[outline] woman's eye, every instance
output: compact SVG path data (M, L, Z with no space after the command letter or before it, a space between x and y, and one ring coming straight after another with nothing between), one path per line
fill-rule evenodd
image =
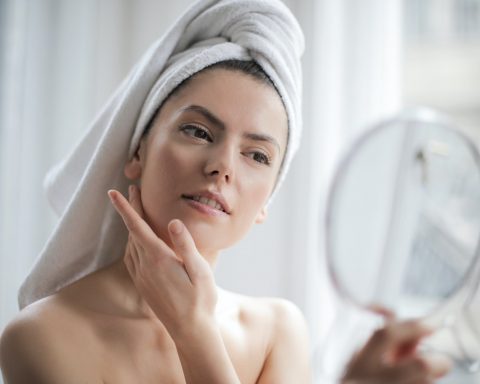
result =
M252 152L251 154L251 158L256 161L263 164L268 165L270 165L271 160L270 159L267 155L261 152Z
M188 135L196 138L201 140L205 140L209 142L212 142L212 138L208 131L205 129L199 126L193 125L186 125L182 127L182 131L186 133Z

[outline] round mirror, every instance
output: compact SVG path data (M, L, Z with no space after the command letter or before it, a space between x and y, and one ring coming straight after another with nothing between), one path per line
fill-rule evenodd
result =
M476 260L480 230L480 173L478 152L468 139L431 112L424 111L401 116L379 125L365 133L356 141L343 159L335 175L329 197L326 228L327 261L336 287L343 296L363 307L382 307L394 311L399 318L418 318L428 315L459 290Z

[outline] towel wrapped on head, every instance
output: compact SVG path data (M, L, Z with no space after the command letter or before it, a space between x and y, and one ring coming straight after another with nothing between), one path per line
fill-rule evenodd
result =
M51 294L92 272L110 264L123 254L128 235L122 221L109 202L106 190L113 188L125 192L129 183L123 174L123 165L134 154L146 126L164 100L179 84L192 75L213 64L232 59L256 61L271 79L281 97L287 113L289 129L286 153L277 181L276 190L281 183L299 143L301 127L301 73L300 58L304 48L303 35L297 22L286 6L278 0L199 0L174 23L169 31L148 50L106 104L72 152L48 173L44 185L50 203L60 218L54 231L20 289L19 296L20 308Z

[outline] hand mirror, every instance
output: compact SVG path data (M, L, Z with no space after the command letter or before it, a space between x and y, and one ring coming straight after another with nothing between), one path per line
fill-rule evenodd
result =
M480 231L480 181L479 154L469 139L433 112L427 110L408 113L377 125L358 138L339 164L330 190L326 221L326 241L328 265L335 286L344 298L363 307L382 307L393 311L400 319L413 318L425 318L456 294L473 272L476 264Z

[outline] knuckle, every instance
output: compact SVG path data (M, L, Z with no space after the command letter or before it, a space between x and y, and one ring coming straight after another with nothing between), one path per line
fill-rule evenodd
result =
M404 323L404 325L407 329L408 328L415 333L421 333L424 329L424 328L421 324L421 323L415 320L409 320Z
M159 247L157 247L148 252L149 256L146 258L151 262L154 267L163 268L167 266L169 261L170 261L170 255L166 255L163 250Z
M175 243L175 246L183 250L188 248L188 244L186 240L183 238L179 238L181 239L177 239Z
M198 268L195 268L195 274L199 280L205 281L209 281L211 276L210 277L210 273L203 268L199 267L201 268L196 267Z
M140 223L137 221L139 220L130 220L127 224L128 229L133 233L138 233L140 229Z
M418 357L412 360L412 367L415 371L419 375L423 377L428 377L430 373L429 370L428 365L422 358Z
M385 326L385 327L379 329L375 331L372 337L372 340L376 342L383 342L389 339L390 336L392 331L391 330L389 326Z
M203 268L195 268L195 280L201 284L201 285L208 286L215 282L213 282L212 274L208 271L207 271Z

